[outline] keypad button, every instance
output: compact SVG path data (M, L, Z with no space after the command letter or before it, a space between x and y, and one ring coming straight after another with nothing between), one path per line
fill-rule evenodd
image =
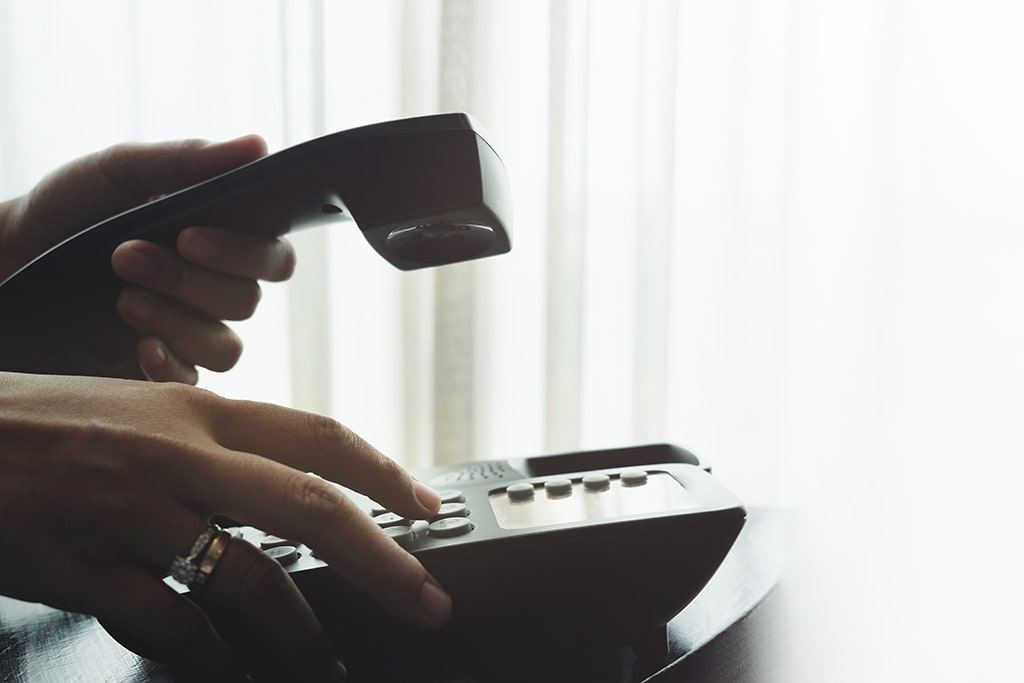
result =
M290 565L298 560L298 552L296 547L289 545L281 545L272 547L264 550L265 554L274 559L284 566Z
M536 490L532 484L524 483L517 483L511 485L506 488L506 493L511 500L520 501L533 499Z
M640 470L625 470L620 475L620 479L623 486L628 487L633 487L642 486L646 484L648 480L648 475L646 471Z
M295 541L272 535L267 535L259 540L259 545L262 550L267 550L275 547L284 546L294 546L298 545Z
M552 497L558 497L567 496L572 493L572 484L571 480L564 478L555 478L546 481L544 485L548 495Z
M460 503L465 502L465 497L462 491L453 489L438 492L439 495L443 504L448 503Z
M410 520L399 515L388 512L374 517L374 521L382 528L386 528L394 526L410 526Z
M473 527L468 518L464 517L449 517L432 522L428 528L428 534L433 537L440 538L448 538L460 536L470 532Z
M388 509L378 504L375 504L371 507L370 514L375 517L389 512Z
M593 491L600 491L607 490L610 485L610 477L602 474L594 474L585 476L582 481L586 490Z
M432 517L432 520L436 520L453 517L468 517L469 511L466 505L462 503L445 503L440 506L438 513Z
M414 538L414 533L411 527L407 526L391 526L383 529L384 533L402 546L407 547L411 545Z

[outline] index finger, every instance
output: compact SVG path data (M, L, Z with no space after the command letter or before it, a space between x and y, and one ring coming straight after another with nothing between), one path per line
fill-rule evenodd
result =
M447 620L451 610L451 600L419 562L385 534L355 503L331 483L269 459L250 454L224 450L178 472L194 471L177 482L179 488L197 503L277 535L299 540L316 549L317 555L336 571L394 614L415 625L430 628L439 626Z
M179 254L190 261L215 271L243 278L277 282L289 279L294 272L296 261L295 250L288 240L282 237L274 238L257 237L222 229L195 226L187 228L179 234L176 244Z
M437 493L415 479L396 462L383 454L354 432L332 418L265 403L227 400L219 403L210 427L217 441L226 448L260 455L304 472L312 472L328 480L340 483L361 493L399 514L416 519L428 518L436 513L441 502Z

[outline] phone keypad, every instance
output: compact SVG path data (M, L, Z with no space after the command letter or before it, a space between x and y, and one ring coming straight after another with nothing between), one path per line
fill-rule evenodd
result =
M454 489L438 491L442 503L437 513L428 520L411 520L396 514L375 503L370 510L371 517L386 534L404 547L409 548L414 544L415 540L423 535L437 539L453 538L470 533L475 527L469 519L470 510L465 503L466 498L462 491Z

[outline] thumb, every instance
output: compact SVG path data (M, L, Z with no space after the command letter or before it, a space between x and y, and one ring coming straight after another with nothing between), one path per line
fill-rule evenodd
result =
M94 182L107 185L95 189L112 200L122 199L131 205L182 188L262 157L267 153L266 142L260 137L253 134L228 141L216 143L196 139L151 143L121 143L93 155L96 172Z
M121 143L66 164L47 176L29 193L18 200L17 210L12 212L17 220L9 219L8 231L18 233L9 238L11 251L23 262L64 238L102 220L134 207L158 196L172 192L262 157L268 152L265 141L257 135L249 135L217 144L195 139L152 143Z

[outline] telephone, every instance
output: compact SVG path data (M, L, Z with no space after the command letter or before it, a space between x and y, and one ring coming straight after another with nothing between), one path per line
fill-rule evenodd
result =
M390 617L336 575L308 547L244 526L235 534L258 546L282 563L343 651L346 663L353 671L372 671L371 680L419 680L423 676L494 670L614 646L647 645L660 634L664 646L664 625L700 592L731 548L747 517L742 505L691 452L673 445L652 445L463 464L421 471L416 476L441 491L444 504L435 520L405 520L356 493L346 491L386 533L412 553L454 597L452 622L436 632L417 631Z
M466 114L452 113L397 120L346 130L305 142L114 216L71 237L33 260L0 284L0 319L5 323L0 339L0 370L143 378L133 352L139 335L118 317L113 303L124 284L110 268L110 257L118 243L138 237L173 246L179 232L190 225L216 226L264 236L279 236L293 229L340 221L354 223L378 253L401 270L429 267L500 254L510 250L511 203L506 173L498 156L480 134L478 124Z

